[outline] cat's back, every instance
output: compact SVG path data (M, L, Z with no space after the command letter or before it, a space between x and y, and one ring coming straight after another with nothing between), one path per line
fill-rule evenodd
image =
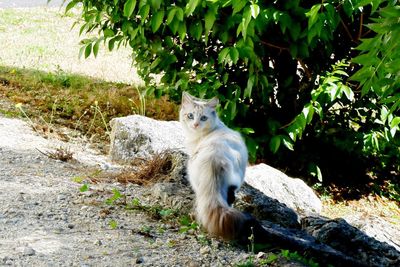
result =
M244 141L241 135L237 132L233 130L222 124L222 125L210 133L205 137L202 140L199 147L200 149L203 148L214 151L215 153L224 154L239 154L238 156L242 158L242 160L247 161L247 149Z

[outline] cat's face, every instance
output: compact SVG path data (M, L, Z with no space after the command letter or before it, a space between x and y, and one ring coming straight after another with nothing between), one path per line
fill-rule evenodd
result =
M200 134L209 131L215 127L217 117L215 109L218 103L218 99L214 98L210 100L204 100L196 98L184 92L182 98L182 103L180 113L180 120L183 124L186 129L194 133L198 133Z

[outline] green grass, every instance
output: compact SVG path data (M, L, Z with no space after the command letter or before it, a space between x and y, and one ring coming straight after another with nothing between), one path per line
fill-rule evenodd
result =
M60 70L69 73L75 73L98 78L108 81L121 82L138 85L143 85L143 83L132 66L131 49L126 47L122 47L116 51L110 52L102 45L97 58L91 57L87 59L79 59L80 40L88 37L86 36L79 36L79 23L73 28L74 23L79 19L79 10L74 10L66 15L62 9L54 8L28 8L26 9L0 9L0 65L12 67L34 69L47 72L56 72Z
M106 82L96 79L74 74L69 74L62 71L51 73L34 70L0 66L0 96L9 100L14 104L21 103L23 110L27 113L28 117L39 124L51 124L55 126L65 126L69 128L78 130L89 137L96 134L98 141L108 141L107 131L109 121L113 118L139 113L141 102L137 92L142 91L134 86L121 83ZM165 98L159 99L149 99L145 108L146 115L155 119L172 120L177 118L177 106L170 102ZM14 116L16 111L11 104L12 108L0 107L1 113Z

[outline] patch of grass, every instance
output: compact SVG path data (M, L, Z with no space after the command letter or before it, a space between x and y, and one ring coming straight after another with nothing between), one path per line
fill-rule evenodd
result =
M164 151L159 153L154 154L151 159L139 162L135 162L135 165L139 168L134 170L130 171L125 170L118 174L112 179L114 179L121 183L133 183L141 185L148 185L153 184L159 181L168 181L172 179L170 174L174 167L174 164L172 151Z
M49 73L33 70L13 68L0 66L0 96L10 99L16 104L21 103L27 115L33 120L40 122L38 118L42 118L41 123L45 121L77 130L87 136L92 137L92 141L108 141L107 126L112 118L134 114L138 114L141 101L138 94L141 90L130 85L118 83L105 82L78 75L61 72ZM172 120L177 118L178 107L169 101L165 96L159 99L148 99L146 104L146 116L162 120ZM14 112L5 110L8 114Z

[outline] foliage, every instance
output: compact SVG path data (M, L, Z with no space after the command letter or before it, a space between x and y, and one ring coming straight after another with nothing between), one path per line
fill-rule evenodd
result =
M81 2L83 23L80 33L96 32L96 35L82 40L81 54L87 57L91 54L97 55L100 43L106 44L111 51L123 44L132 47L135 62L139 72L147 84L147 93L158 96L165 94L178 101L183 90L200 97L211 97L216 95L221 99L220 116L228 125L237 129L245 135L252 159L266 160L275 165L288 166L302 174L315 173L315 177L336 176L337 168L343 167L346 178L369 168L365 162L376 162L377 170L388 169L399 171L399 106L399 45L398 8L397 1L374 0L280 1L237 0L191 0L187 1L135 0L101 0L74 0L66 7L67 11ZM152 74L161 75L161 82L157 85ZM331 171L325 172L330 167Z

